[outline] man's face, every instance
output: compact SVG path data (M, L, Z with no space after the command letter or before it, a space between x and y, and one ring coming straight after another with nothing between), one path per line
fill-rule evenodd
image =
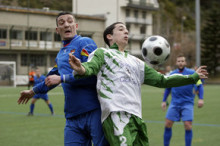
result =
M35 72L36 76L39 77L41 76L41 73L39 69L38 68Z
M74 17L72 15L68 14L64 15L62 15L57 18L57 25L58 25L56 29L56 31L59 35L60 34L62 40L69 40L73 38L76 34L76 30L78 29L78 25L75 21Z
M116 43L117 45L121 45L126 46L128 43L128 31L125 25L121 24L116 24L114 29L113 30L113 35L110 36L110 40L112 43L112 44Z
M177 64L178 69L182 69L186 66L186 62L185 57L178 57L176 61L176 66Z

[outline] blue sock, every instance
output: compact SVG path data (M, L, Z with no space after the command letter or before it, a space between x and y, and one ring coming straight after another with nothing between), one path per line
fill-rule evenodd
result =
M169 128L165 127L164 136L164 146L169 146L170 140L172 136L172 128Z
M191 146L191 145L193 134L192 130L185 130L185 146Z
M34 110L35 104L31 104L30 107L30 113L34 114L33 113Z
M48 105L50 109L51 113L53 113L53 107L51 103L49 104Z

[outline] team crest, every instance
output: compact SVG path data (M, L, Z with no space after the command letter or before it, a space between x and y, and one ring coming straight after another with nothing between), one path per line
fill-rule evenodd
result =
M73 55L75 53L75 49L74 49L69 52Z
M84 56L88 57L89 55L90 54L86 51L87 50L83 48L81 52L81 55Z

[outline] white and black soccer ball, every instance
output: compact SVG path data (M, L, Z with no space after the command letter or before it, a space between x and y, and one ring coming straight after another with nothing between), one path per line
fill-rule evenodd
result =
M153 65L158 65L162 64L169 58L170 52L170 46L167 40L161 36L155 35L156 36L151 36L146 39L142 45L142 56L145 61Z

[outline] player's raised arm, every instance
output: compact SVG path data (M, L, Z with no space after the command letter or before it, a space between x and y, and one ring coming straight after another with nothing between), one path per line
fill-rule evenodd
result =
M69 63L72 69L80 75L86 74L85 73L85 69L82 65L80 60L70 53L69 54Z

